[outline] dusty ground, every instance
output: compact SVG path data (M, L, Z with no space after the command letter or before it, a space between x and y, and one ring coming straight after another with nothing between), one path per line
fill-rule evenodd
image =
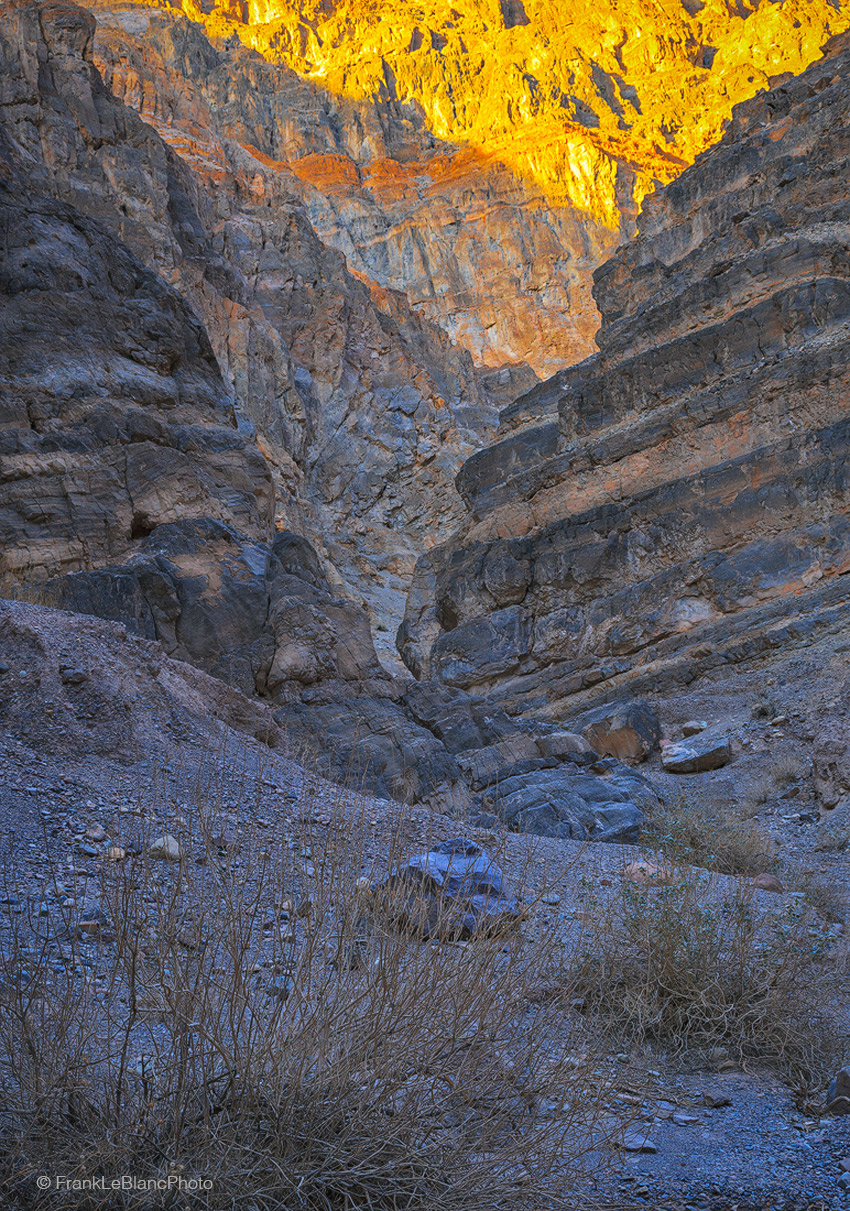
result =
M307 819L321 830L342 801L366 816L370 839L363 853L363 869L373 872L402 826L410 849L460 832L459 822L344 793L290 761L267 729L263 709L106 622L81 618L59 620L42 608L10 603L0 611L0 826L8 843L3 914L52 904L58 870L64 894L82 903L96 901L106 846L137 844L153 827L172 826L186 809L187 787L208 775L224 825L290 829ZM553 1206L749 1207L843 1207L850 1201L837 1186L842 1158L850 1156L850 1117L822 1117L810 1107L801 1113L788 1089L769 1073L697 1065L656 1052L610 1052L589 1073L596 1089L605 1087L608 1118L643 1122L657 1152L630 1154L607 1147L587 1157L593 1173L583 1177L552 1175ZM755 893L767 912L810 885L813 871L834 890L822 928L841 934L847 852L817 850L823 824L814 798L809 751L822 720L843 710L844 654L822 649L801 660L703 685L661 707L666 732L675 739L683 720L696 717L736 736L736 761L717 773L674 778L661 772L657 757L644 769L665 791L702 806L735 803L775 837L786 896ZM473 835L500 856L513 880L522 880L537 923L569 940L580 922L587 888L615 886L624 866L638 854L636 847L590 846L473 830ZM776 786L775 769L792 758L800 773ZM730 1104L709 1109L704 1093L727 1096ZM752 715L767 691L771 717ZM845 1005L835 1006L835 1031L844 1031ZM88 841L86 831L100 824L104 840ZM559 901L548 905L535 899L543 891Z

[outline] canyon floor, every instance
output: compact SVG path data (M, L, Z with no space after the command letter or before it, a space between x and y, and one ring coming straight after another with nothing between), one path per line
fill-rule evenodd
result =
M598 918L602 902L623 909L618 895L635 860L671 864L670 851L649 833L641 845L588 844L476 828L465 821L344 790L262 740L262 707L111 623L18 603L3 604L2 827L7 848L3 895L3 982L7 992L16 977L10 934L26 920L60 965L69 948L60 923L68 913L95 920L105 905L109 872L143 854L155 836L176 835L187 863L200 844L195 815L199 803L207 804L225 840L252 870L249 852L276 841L305 857L296 880L269 881L263 904L265 914L280 907L282 893L309 895L333 834L354 817L364 826L344 893L355 898L354 876L371 877L450 836L468 835L499 861L528 910L520 933L528 941L539 931L557 938L574 964L589 912ZM543 1048L561 1056L566 1036L579 1061L568 1095L595 1107L588 1125L568 1123L572 1141L585 1130L580 1159L548 1174L541 1206L693 1208L837 1208L845 1205L841 1163L850 1153L850 1117L825 1113L825 1089L814 1080L805 1092L756 1059L740 1064L721 1045L709 1055L606 1033L574 1007L544 1032ZM840 636L829 636L771 669L701 681L665 708L664 732L675 737L686 719L698 718L734 737L737 758L722 770L690 775L666 775L655 757L647 770L668 805L686 800L688 816L705 821L705 845L724 843L710 821L731 806L737 819L752 819L776 850L762 860L778 873L785 891L751 893L758 914L812 909L805 936L831 948L820 966L814 1001L829 1019L837 1056L848 1025L845 987L848 852L840 821L816 807L811 756L816 737L844 719L847 669ZM114 960L114 946L104 928L75 950L81 984L103 981ZM686 864L675 867L705 881L695 902L704 905L752 882L752 875L713 874ZM39 1207L19 1156L10 1205ZM653 1150L628 1152L620 1144L626 1136ZM810 688L813 670L819 671L817 695ZM120 682L124 699L110 691Z

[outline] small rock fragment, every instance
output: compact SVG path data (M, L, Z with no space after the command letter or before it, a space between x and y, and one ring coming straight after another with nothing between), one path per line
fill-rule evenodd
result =
M839 1070L829 1083L826 1100L828 1109L835 1114L845 1114L850 1113L850 1065Z
M707 721L694 719L685 722L682 726L682 732L684 737L688 737L696 735L705 730L708 726Z
M775 875L765 872L759 874L753 879L752 886L758 889L776 893L784 893L785 889L783 884Z
M705 1091L702 1096L703 1104L709 1108L714 1109L731 1105L731 1098L724 1093L717 1091Z
M166 834L154 840L148 848L149 857L170 862L179 862L183 855L178 841L170 834Z
M76 686L81 684L88 680L88 674L82 669L72 666L65 665L60 667L60 676L63 684Z
M265 986L264 990L267 996L280 1001L286 1001L290 996L293 986L292 980L287 979L276 979L268 982Z
M621 1146L627 1151L632 1152L657 1153L658 1149L657 1144L646 1135L639 1132L628 1132L623 1135Z
M718 769L729 763L732 758L731 744L728 737L708 737L701 735L690 738L687 742L669 745L662 752L662 764L666 772L679 774L698 773Z
M664 884L669 883L675 878L675 874L669 868L658 865L646 859L639 858L632 861L623 870L624 876L636 882L649 882L657 884Z

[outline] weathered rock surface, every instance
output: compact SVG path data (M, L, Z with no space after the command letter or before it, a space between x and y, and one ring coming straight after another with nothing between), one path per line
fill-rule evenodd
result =
M540 763L532 770L502 777L494 789L494 809L499 818L514 830L543 836L627 842L637 840L648 819L634 801L637 789L635 780L621 776L598 777L587 773L540 767ZM657 801L647 782L642 785L653 802Z
M656 698L714 668L788 650L849 613L849 554L846 397L850 310L846 179L850 146L850 45L839 37L806 73L738 107L723 141L646 204L638 238L596 273L595 295L603 315L598 355L540 385L503 413L501 441L468 461L457 479L470 516L455 540L427 553L399 638L402 656L417 673L484 696L512 712L541 712L568 723L594 704L649 694Z
M825 728L817 737L814 745L813 768L816 792L822 806L830 811L834 809L845 796L850 795L850 741L845 727L833 725Z
M523 785L532 786L542 776L555 788L554 796L570 794L570 827L556 833L560 836L620 840L658 802L650 785L623 766L591 776L582 765L595 761L595 755L570 748L563 759L540 757L541 742L498 710L488 711L476 698L435 685L395 680L379 669L370 678L348 630L341 654L333 634L334 602L326 603L320 590L311 597L292 583L286 588L299 607L309 609L330 645L331 668L311 682L300 681L304 651L311 657L324 649L321 633L297 652L286 676L260 702L248 686L244 694L184 661L185 653L165 654L159 638L145 638L136 626L0 599L0 725L12 737L52 754L102 754L129 761L148 751L166 752L189 728L207 733L215 720L261 741L265 746L303 756L320 774L384 797L475 813L520 788L514 780L532 774ZM551 832L551 812L516 821L508 813L501 818L518 830ZM493 753L487 778L474 778L475 759ZM528 725L540 737L560 734L543 721ZM292 608L285 595L273 595L275 608L285 615ZM63 675L72 660L81 676L70 681ZM293 646L309 632L296 630ZM256 642L271 646L268 633Z
M400 290L417 313L440 325L486 366L528 365L547 375L591 352L597 317L589 292L591 272L632 226L641 200L659 182L668 182L718 137L734 103L756 92L782 71L799 72L817 56L824 38L847 28L848 18L832 0L661 5L635 0L597 7L580 0L429 0L424 5L286 0L249 4L156 5L107 2L97 5L119 36L102 38L111 80L129 102L169 127L176 147L197 149L218 170L223 160L215 140L204 139L203 103L214 103L221 134L271 156L304 201L321 240L344 253L350 268L381 288ZM171 10L179 7L204 27L216 50L205 55L204 72L190 71L184 20ZM192 102L176 114L170 107L191 72ZM259 54L276 66L275 76L264 70ZM168 30L173 45L158 64Z
M625 760L641 761L646 759L658 746L661 735L661 723L655 710L646 702L636 701L603 706L581 716L577 722L586 741L599 753Z
M205 204L206 250L192 267L186 247L164 259L202 318L239 410L255 424L283 492L282 526L306 534L371 611L378 651L388 661L417 554L450 537L463 516L453 479L462 460L491 439L495 416L486 401L509 402L543 375L590 353L599 318L590 291L592 271L633 228L638 205L655 182L670 180L718 135L734 104L781 71L799 71L815 56L824 37L848 25L829 0L793 0L738 9L718 0L692 8L633 2L603 16L583 3L536 3L520 10L491 0L433 1L422 11L395 4L158 5L95 0L99 24L94 55L110 87L154 126L190 171ZM148 230L158 207L131 203L130 214ZM236 289L206 270L211 258L224 263ZM166 245L157 230L145 241L153 254Z
M95 23L72 5L11 5L3 39L3 144L12 175L29 189L92 219L172 291L196 327L221 406L246 439L256 433L276 489L276 524L310 538L336 587L370 604L378 638L386 644L399 619L416 552L447 533L461 509L452 481L460 459L478 445L490 422L468 353L453 349L442 330L414 316L400 294L377 292L347 272L342 256L320 243L286 176L255 146L256 154L225 138L215 159L177 155L152 128L105 90L92 61ZM117 315L128 348L102 368L95 396L119 392L126 359L134 362L134 401L181 399L177 386L164 387L154 376L168 377L177 361L180 319L166 309L149 332L142 313ZM198 80L216 79L220 91L227 86L228 65L199 28L176 14L177 30L165 21L161 33L185 70L184 93L176 99L162 83L161 108L189 109L203 126L205 111ZM244 85L248 98L271 97L280 71L260 62ZM60 379L27 365L29 395L40 389L45 408ZM46 571L36 551L15 564L15 576L37 579ZM68 360L67 350L46 345L43 357ZM45 333L52 341L57 317L44 316ZM262 144L263 118L256 114L255 144ZM29 295L31 306L41 307L45 296ZM95 288L108 291L108 276Z
M698 773L718 769L728 764L732 757L731 745L728 736L712 737L702 734L679 743L670 745L663 750L662 757L663 768L666 772L678 774Z
M541 763L552 769L581 753L561 735L544 752L505 714L459 691L390 676L377 659L366 611L339 591L339 580L304 535L281 527L273 468L238 408L198 314L213 315L217 280L229 291L239 277L227 259L211 260L212 237L194 183L156 133L106 90L90 60L94 20L73 5L12 5L0 35L0 197L4 235L0 401L4 426L0 441L0 567L6 592L25 591L61 609L103 617L182 660L265 702L265 725L273 741L313 755L322 773L380 794L457 810L481 806L501 780ZM49 676L64 687L48 699L63 718L77 701L87 712L103 701L104 690L70 650ZM9 653L28 642L48 660L42 639L30 638L25 607L9 607L3 633ZM18 720L41 717L40 690L25 680L6 704ZM68 717L68 726L84 747L118 743L121 737L89 735ZM52 612L57 638L72 627L71 615ZM580 834L598 832L596 812L590 807ZM327 256L302 221L300 230L317 255ZM136 215L145 197L153 216L137 222L122 207ZM329 272L346 285L342 264L334 257ZM201 251L182 256L178 235ZM194 272L202 266L214 280L208 289ZM322 413L313 418L323 441ZM284 221L301 222L293 209Z
M441 842L425 853L414 855L370 889L370 899L374 905L419 934L447 939L459 939L508 930L518 922L521 914L517 899L509 894L506 880L500 867L481 847L468 838L458 837Z
M156 256L165 256L175 231L205 240L189 177L152 129L107 93L90 61L94 20L73 5L11 5L0 36L2 106L0 110L0 195L4 235L0 404L4 425L0 441L0 570L6 592L33 594L52 605L109 618L162 645L165 651L275 705L281 724L301 739L316 731L315 748L327 748L323 771L341 778L352 763L379 793L401 792L392 782L395 768L417 770L409 798L452 803L468 799L459 771L439 740L414 720L403 704L405 685L388 676L377 660L365 611L339 592L307 539L276 527L274 479L249 425L242 424L202 324L184 296L135 254L125 234L141 245L147 228L124 221L120 198L147 202L164 222L178 215ZM227 267L210 260L205 269L228 277Z

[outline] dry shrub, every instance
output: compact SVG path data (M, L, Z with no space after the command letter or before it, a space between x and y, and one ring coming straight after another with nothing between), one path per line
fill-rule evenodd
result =
M658 1045L670 1053L702 1058L720 1046L740 1065L756 1062L774 1067L803 1095L819 1084L834 1060L831 1029L822 1011L835 981L832 941L801 899L767 908L750 885L679 865L671 875L669 864L663 885L623 877L606 898L594 889L585 903L585 948L580 982L587 1011L612 1024L631 1045Z
M792 753L784 753L774 760L771 767L771 772L776 786L785 787L797 781L805 772L804 766L797 756Z
M173 1204L142 1190L38 1194L37 1174L134 1176L173 1182L211 1181L211 1189L191 1190L191 1207L289 1211L434 1210L538 1206L549 1169L585 1151L599 1098L562 1059L575 1044L562 1002L533 1000L541 981L562 968L564 950L531 924L461 943L437 942L391 927L382 911L367 912L356 881L384 874L403 856L430 844L422 823L401 814L394 820L389 852L375 836L369 802L348 796L332 807L301 802L266 829L229 820L208 770L194 781L195 811L170 820L141 818L137 856L103 866L99 925L83 925L78 909L8 914L0 1018L0 1179L17 1205L29 1207L145 1208ZM151 861L146 848L167 827L185 851L179 863Z
M814 871L806 871L799 885L807 902L826 922L845 924L850 908L850 900L845 877L841 876L816 875Z
M850 845L850 827L838 825L828 825L824 824L821 828L819 837L814 847L816 852L841 852Z
M761 807L775 799L785 788L798 781L805 773L805 767L793 753L785 753L774 759L756 787L745 798L743 807L751 813L757 812Z
M733 805L717 811L707 807L690 805L682 796L670 796L653 815L649 840L675 861L730 875L750 875L775 871L779 866L775 841L754 822L743 818Z

